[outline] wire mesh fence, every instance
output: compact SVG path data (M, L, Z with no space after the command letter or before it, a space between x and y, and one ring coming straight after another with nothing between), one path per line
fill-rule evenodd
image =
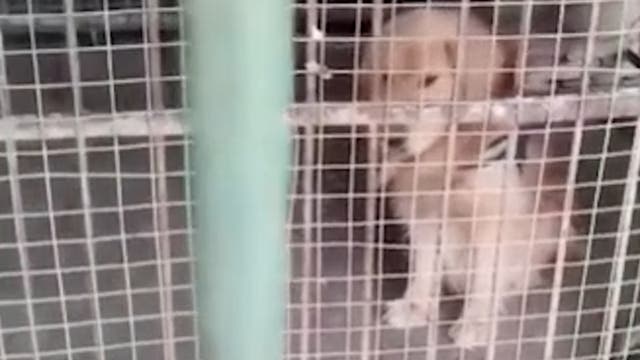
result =
M0 349L2 359L197 359L191 232L191 204L188 190L190 141L180 120L185 102L184 28L181 5L174 1L28 1L3 1L0 5L1 55L0 78L3 143L1 152L2 236L0 243Z
M584 358L619 359L636 357L638 288L636 188L637 184L638 50L637 3L620 1L307 1L296 2L296 100L289 117L296 126L295 178L290 225L292 269L287 358L359 359L573 359ZM501 50L514 48L502 70L514 76L506 95L483 90L476 98L455 90L475 78L461 71L500 74L492 64ZM533 231L501 233L484 245L499 254L493 255L474 242L483 235L483 206L494 200L487 193L504 195L508 211L497 217L507 226L534 227ZM478 136L489 145L503 119L507 121L508 141L485 162L481 148L465 154L465 136ZM536 264L529 258L540 254L541 233L549 230L540 218L557 216L556 231L546 235L553 256ZM525 187L527 167L543 164L549 170ZM500 278L524 269L528 275L517 276L513 285L499 290ZM468 131L469 108L486 111L473 120L482 131ZM530 245L508 258L508 242L519 242ZM478 301L483 295L491 300L487 311L474 314ZM537 142L543 145L538 157L522 149ZM559 170L562 180L550 185L544 179ZM416 106L440 105L443 111L418 110ZM542 278L538 286L526 286L531 275ZM574 258L569 250L575 242L583 252ZM489 255L496 266L477 267ZM514 210L515 201L529 204L526 210ZM492 102L493 112L475 103ZM480 76L484 87L495 86ZM560 192L545 199L547 191ZM512 191L530 194L521 198ZM364 61L373 52L373 61Z
M638 263L636 193L638 166L637 118L640 113L638 82L638 38L633 1L604 1L597 7L590 1L325 1L305 0L291 5L295 20L295 101L288 114L294 142L288 247L291 265L286 358L295 359L450 359L631 358L637 338ZM192 233L188 129L182 120L186 106L183 3L173 0L67 1L0 0L0 136L2 143L0 161L0 228L0 357L10 359L198 359L194 303ZM458 119L483 100L494 102L498 113L487 111L475 121L489 123L496 117L510 120L506 150L500 159L500 169L528 169L542 162L558 166L565 177L551 189L565 194L549 202L562 230L546 240L557 247L549 261L540 265L541 285L506 291L503 304L493 298L486 341L467 350L460 347L451 331L474 294L452 287L446 258L438 262L439 286L432 295L435 309L421 327L395 326L388 316L389 300L400 298L417 273L416 242L410 230L426 218L414 212L399 216L396 188L381 185L397 165L407 166L416 183L403 195L415 204L423 197L417 159L395 158L391 151L406 134L423 135L425 129L411 126L435 119ZM512 89L499 98L489 94L479 99L422 90L449 77L458 78L466 55L477 58L472 44L454 46L455 63L445 69L430 67L439 52L412 52L404 68L384 57L376 64L364 65L363 58L378 43L389 57L420 34L397 34L392 22L418 9L446 8L461 15L454 25L461 34L476 16L486 29L475 36L495 47L515 48L505 69L513 75ZM469 284L483 272L491 276L502 274L493 267L468 271L472 261L463 263ZM458 196L450 185L437 188L442 207ZM453 150L465 137L448 128L442 133ZM537 139L544 149L535 157L517 150ZM573 240L583 245L584 253L576 258L564 257ZM525 189L534 199L545 187L538 180ZM377 81L378 98L366 94L370 76ZM457 219L471 227L481 218L476 213ZM579 220L579 231L568 237L572 217ZM443 113L415 106L439 104ZM407 96L405 83L418 84ZM530 208L525 219L539 214ZM442 216L434 233L442 232ZM437 245L447 244L444 234ZM481 130L480 138L493 135Z

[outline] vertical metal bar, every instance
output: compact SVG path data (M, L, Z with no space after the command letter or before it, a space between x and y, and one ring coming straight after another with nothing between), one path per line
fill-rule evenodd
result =
M162 231L160 223L161 221L159 200L161 197L159 189L158 174L158 163L164 163L163 155L158 152L158 147L162 147L157 140L163 141L162 136L156 135L154 123L152 121L157 99L156 91L156 80L153 76L151 68L157 66L151 41L153 29L151 14L151 0L144 0L142 4L142 37L144 68L146 104L147 125L150 132L148 149L150 169L150 186L152 210L152 221L154 241L154 249L156 253L156 270L158 278L158 291L161 325L161 336L163 340L163 360L170 360L171 355L167 346L167 339L170 331L166 322L167 307L164 269L166 261L164 261Z
M454 83L452 103L448 104L452 107L450 119L457 119L460 115L459 107L455 106L460 102L465 100L463 96L463 76L462 71L465 61L467 30L468 20L470 16L470 5L469 0L461 0L459 11L458 35L463 41L458 40L456 48L457 59L454 74ZM450 201L452 190L454 165L455 161L454 156L458 129L456 121L452 121L450 126L446 135L447 143L442 209L442 214L449 214L451 206ZM439 318L441 309L439 304L442 298L442 280L448 270L444 268L442 256L437 256L436 274L437 282L436 289L435 312ZM448 216L442 216L442 222L440 226L440 239L438 242L438 254L446 253L445 246L448 246L447 242L442 240L448 238L449 220ZM459 356L462 360L466 360L466 351L462 348L458 350ZM468 302L464 300L461 311L461 315L465 313ZM437 325L431 340L436 342L437 347ZM435 360L437 355L436 350L433 350L431 359ZM472 265L475 261L471 254L468 262ZM472 283L468 283L464 285L470 289Z
M115 75L113 53L113 46L111 36L111 29L109 4L109 0L102 0L103 16L103 20L106 28L104 29L105 35L107 66L109 89L109 107L111 115L115 116L117 113L117 109L115 85ZM117 138L114 137L114 143L117 148ZM113 151L119 151L116 147Z
M347 332L345 338L345 354L351 353L353 345L352 341L353 333L354 318L353 313L354 292L355 282L351 275L354 274L355 240L354 231L356 227L354 223L356 210L355 209L356 177L358 172L356 170L357 158L358 125L350 125L349 153L348 197L347 202L347 219L348 223L347 228L347 260L346 273L348 277L346 293L347 309L345 325ZM353 72L352 83L352 97L351 104L357 107L358 101L358 92L361 48L363 45L361 40L362 34L363 6L363 0L357 0L355 12L354 49L352 61Z
M520 18L520 26L519 33L522 37L519 42L519 58L514 73L519 74L515 78L518 87L516 90L519 97L524 95L526 76L527 72L528 56L531 38L534 1L527 1L521 9ZM534 197L533 213L531 215L531 221L535 224L528 239L527 253L531 253L533 250L538 222L541 214L539 212L543 188L546 159L549 147L550 137L552 131L551 122L548 121L543 129L543 139L542 152L536 166L539 166L539 172L536 181L536 189ZM527 265L527 269L524 281L524 291L519 309L519 316L523 317L518 322L517 339L515 358L519 359L522 357L525 332L525 325L529 300L529 288L531 271L529 270L533 265L529 256L526 260ZM519 121L523 112L523 102L519 101L517 105L517 117Z
M6 347L4 339L4 335L2 319L0 316L0 359L7 359Z
M534 244L536 240L536 232L540 217L545 215L540 213L540 207L542 200L542 194L544 190L544 180L546 161L546 156L549 152L550 141L550 137L553 130L549 120L543 129L543 143L540 157L536 161L535 166L539 166L535 187L536 186L533 204L533 211L531 215L531 220L534 225L529 235L527 247L527 253L530 254L534 249ZM532 271L528 270L535 265L528 256L526 262L528 271L526 272L524 282L524 291L519 309L519 314L522 318L518 323L517 337L518 341L517 345L515 358L520 359L523 352L523 339L525 336L525 325L530 297L530 289L531 275ZM522 111L522 103L519 101L517 118L521 118ZM532 135L538 135L537 133Z
M364 273L365 275L362 314L362 329L360 348L360 360L366 360L371 357L371 330L369 327L372 322L372 316L374 296L375 261L376 211L376 200L374 196L367 196L365 203L365 218L366 222L365 233L364 264ZM372 125L368 127L367 172L366 190L369 195L377 193L378 184L378 174L376 170L376 166L379 162L378 151L379 144L378 133L378 129L376 125ZM384 3L383 0L373 0L372 23L372 37L374 42L372 48L373 54L372 58L374 62L373 69L379 69L377 62L379 61L377 54L379 50L375 42L379 41L382 34L382 30L384 18L383 7ZM377 82L373 90L378 95ZM375 335L377 340L378 334Z
M639 330L637 320L638 312L638 306L636 305L630 309L627 321L627 328L624 332L624 339L622 343L624 347L623 352L621 359L629 359L630 352L636 353L638 349L632 350L633 348L638 346L638 337L640 329ZM640 285L637 280L640 280L640 267L638 267L635 278L636 280L632 297L632 299L638 299L640 295Z
M317 30L318 20L317 0L306 0L306 26L307 42L305 48L307 62L317 62L318 58L317 41L314 36L314 32ZM305 87L306 85L305 100L308 102L315 102L317 99L317 79L316 74L311 71L308 71L305 77Z
M365 281L364 294L368 300L363 311L367 313L373 313L373 319L364 317L363 325L375 324L372 329L365 327L363 337L363 348L368 347L374 357L378 355L381 348L382 337L384 324L383 315L385 310L383 292L383 277L379 277L376 282L375 266L384 263L384 248L385 212L388 201L386 194L382 193L379 203L375 204L374 194L378 192L379 179L386 177L388 172L384 157L378 157L379 153L388 154L388 145L387 126L380 142L378 126L368 126L367 153L366 191L368 196L365 200L366 231L371 231L375 234L376 220L382 220L377 230L378 244L375 237L366 238L364 258L364 272L368 277ZM371 68L366 70L375 72L361 75L370 77L381 76L375 73L380 72L380 38L384 24L384 10L382 2L378 1L373 4L374 8L370 10L371 30L371 40L372 61ZM382 89L378 81L369 82L375 95L381 94ZM392 51L394 43L390 41L388 53ZM377 285L376 293L368 295L375 288L374 284ZM395 15L388 20L392 24L395 20ZM378 174L373 173L380 164L380 169ZM395 1L391 6L391 11L395 11ZM371 207L378 212L377 219ZM386 87L388 97L391 87ZM373 341L368 339L373 331ZM375 298L377 306L371 306ZM370 103L375 107L383 104Z
M311 300L313 296L310 283L313 276L312 264L313 252L313 228L314 218L313 203L314 199L313 195L314 157L315 142L314 137L315 132L313 125L306 125L303 129L303 162L302 170L303 182L303 239L304 243L303 250L303 261L302 276L303 280L301 286L301 315L300 354L302 359L306 359L309 353L310 331Z
M185 200L187 200L186 211L186 228L188 235L188 250L191 257L195 257L193 229L194 231L193 212L193 202L188 200L193 199L193 193L191 181L193 174L192 170L191 139L191 132L187 126L187 132L184 136L183 155L183 163L185 174L184 182L185 192ZM187 73L186 62L186 32L184 8L181 8L182 12L179 17L179 38L182 42L180 49L180 74L186 78L181 81L181 106L186 109L189 108L188 99L188 93L186 77ZM195 359L201 359L199 345L198 316L193 316L193 327L195 354ZM195 310L197 307L197 303L195 287L195 260L190 263L191 278L193 283L192 294L192 305Z
M515 84L519 87L516 90L519 97L524 95L525 82L528 58L528 54L530 45L533 13L533 0L527 2L522 6L520 18L520 30L519 34L523 37L518 41L519 45L518 53L519 57L515 65L514 73L518 74L515 78L516 80ZM518 102L518 117L521 111L521 102ZM496 18L494 21L498 21Z
M33 308L31 283L29 275L29 262L26 231L24 219L24 215L22 193L19 177L18 155L14 139L10 138L6 143L8 170L13 216L14 227L20 264L20 268L22 273L22 284L24 289L25 299L25 304L29 329L30 340L33 354L35 359L41 359L37 338L35 320L35 316ZM2 116L4 118L9 115L8 96L6 96L7 84L3 83L2 98L0 96ZM35 55L35 49L32 42L32 61L34 61L34 73L37 72L37 65ZM2 54L2 58L4 61L4 40L3 33L0 31L0 42ZM59 277L57 284L61 293L65 290L61 287L62 282ZM3 65L3 72L7 71ZM32 27L29 34L33 33ZM32 35L31 39L35 39Z
M346 269L348 276L347 282L346 297L347 304L346 311L345 327L347 330L345 337L345 354L350 354L354 351L353 346L354 341L353 334L357 331L353 328L358 325L356 321L354 325L354 301L360 299L354 295L354 288L357 282L353 277L355 268L354 261L356 244L355 239L355 230L356 226L354 216L356 213L354 203L354 196L350 195L348 201L348 208L347 212L349 217L348 222L347 247L347 265ZM350 150L350 155L349 164L350 164L348 189L350 194L356 194L355 184L357 173L355 168L356 160L355 160L357 152L356 148L357 144L357 126L353 125L351 129ZM370 331L365 328L360 331Z
M552 69L551 77L550 82L551 86L549 95L553 98L556 94L558 89L557 88L558 72L561 59L561 55L562 49L561 45L562 43L562 32L558 30L554 38L554 47ZM566 13L567 0L559 0L558 4L559 8L558 14L557 29L564 29L564 21Z
M74 114L76 118L80 115L80 111L83 107L80 71L80 64L78 52L78 41L73 6L73 0L65 0L66 32L67 49L71 83L72 83L72 91L74 110Z
M314 211L313 207L314 197L313 179L314 175L315 141L315 127L311 125L305 125L302 130L304 135L302 141L304 150L302 167L303 185L303 239L304 245L303 247L301 297L300 355L303 360L309 357L311 336L310 329L311 319L311 301L313 297L311 283L313 276L313 237ZM317 0L306 0L306 27L307 41L305 45L306 63L317 63L318 59L317 42L313 34L317 29L318 19ZM305 102L314 104L317 100L317 79L315 73L308 71L305 77ZM321 251L320 246L315 251ZM319 333L314 335L319 337Z
M125 292L127 299L127 311L132 359L137 360L138 356L137 352L136 327L135 314L133 306L133 297L131 281L131 275L129 263L129 254L126 237L125 219L124 212L124 201L121 171L121 160L120 155L119 140L115 133L112 134L115 174L116 172L116 190L117 196L119 232L120 241L123 257L123 264L125 275ZM105 26L104 30L105 34L107 72L109 83L109 109L111 116L116 116L117 110L114 80L115 81L113 53L111 35L111 25L109 17L109 5L108 0L102 0L102 6L103 10L102 14Z
M491 321L491 327L489 337L489 342L486 347L486 359L495 359L496 353L498 325L500 321L500 312L501 302L504 298L503 290L500 286L500 280L501 271L509 271L501 268L502 264L500 259L501 253L500 245L507 241L513 240L504 238L504 234L501 230L497 239L498 245L494 251L495 260L493 265L495 270L491 275L494 279L492 289L488 289L490 298L492 302L492 308L490 317ZM514 215L507 212L510 192L514 191L513 185L509 184L507 178L511 174L504 174L497 188L501 190L499 210L499 228L502 229L505 223L511 220L510 217ZM517 135L517 128L513 133L509 135L509 142L506 157L509 169L507 171L512 170L517 167L516 162L518 133ZM494 120L494 118L499 116L491 109L489 114L485 115L484 124ZM481 148L485 149L486 136L483 136L481 142ZM525 241L521 238L514 240L518 241ZM474 207L477 200L477 196L474 200ZM471 236L476 236L473 231ZM498 119L498 121L504 121L504 119ZM486 246L486 243L479 246ZM472 228L477 227L472 224ZM489 134L492 131L488 130Z
M309 184L313 186L308 194L316 194L313 204L313 221L318 224L323 224L323 197L318 195L323 194L323 170L325 143L325 130L308 127L307 134L309 138L307 144L307 150L306 166L309 176L315 177L316 181ZM327 31L327 16L328 6L323 6L318 10L318 2L314 0L308 0L309 7L308 12L310 17L308 30L311 61L315 64L317 69L323 69L326 63L326 42L323 36ZM323 231L323 225L315 226L315 252L313 262L314 268L313 272L315 288L313 292L316 300L313 313L315 325L314 338L315 352L322 353L322 326L323 308L321 303L323 288L321 279L323 275L323 245L322 241ZM324 78L320 77L318 72L309 73L307 79L312 81L312 86L307 94L307 101L317 104L316 110L319 115L324 112L325 96ZM314 168L313 164L319 165ZM311 196L307 197L311 200Z
M8 82L6 66L6 62L4 46L4 37L1 27L0 29L0 113L4 119L12 113L12 109L10 96L10 92L8 86Z
M292 166L290 170L292 174L289 193L286 225L287 239L287 255L289 267L293 263L292 252L292 247L296 246L295 239L297 231L295 224L296 212L298 205L298 201L300 198L296 195L300 185L300 179L298 173L298 165L301 161L300 148L301 139L298 135L294 135L292 142ZM285 354L291 356L293 349L294 339L298 339L301 337L294 335L296 331L293 324L295 316L293 314L299 308L292 304L291 282L298 280L300 278L291 276L289 282L289 291L286 292L286 330L284 334L285 338ZM304 357L303 353L299 352L299 357Z
M127 320L129 328L129 338L131 350L131 356L132 360L138 360L137 350L136 327L135 314L133 304L133 296L131 280L131 275L129 253L127 242L124 208L124 194L122 182L123 181L122 172L122 164L119 145L119 141L117 136L113 135L112 139L114 146L113 152L114 154L114 167L116 178L116 198L118 209L118 235L120 239L120 245L122 253L122 259L125 278L124 277L125 292L127 307Z
M316 250L314 262L315 268L315 294L316 298L315 309L315 351L321 356L323 351L322 347L323 343L322 339L323 313L324 308L322 305L323 293L323 286L322 277L324 276L323 265L323 255L324 213L323 209L324 201L322 194L324 193L323 173L325 166L323 166L325 161L324 157L326 140L325 135L325 128L320 127L316 134L317 146L315 149L316 157L315 162L318 166L315 175L316 179L315 186L315 221L321 225L315 227ZM324 110L326 96L323 79L319 77L318 96L318 105L317 110L322 114ZM322 34L327 34L327 6L321 6L319 17L320 22L319 29ZM321 68L325 66L327 58L326 49L326 40L319 41L318 62Z
M151 92L152 108L155 110L164 110L163 92L161 79L162 75L161 50L160 46L161 42L160 33L160 21L158 0L147 0L147 6L143 11L148 12L147 23L148 28L147 32L148 40L147 38L145 44L149 52L149 63L148 63L150 71L152 91Z
M455 81L454 85L453 104L457 102L465 100L463 97L463 77L461 69L465 66L465 62L467 31L467 27L470 16L470 4L469 0L461 0L459 11L458 37L465 41L458 41L456 48L456 62L454 76ZM457 107L453 107L453 117L455 118L458 113Z
M82 197L83 206L90 203L85 201L85 197L89 196L88 182L87 178L88 168L86 160L86 155L85 140L80 126L78 117L83 106L81 89L80 68L77 34L73 6L73 0L65 0L64 4L66 20L66 33L67 51L69 70L72 87L73 104L77 138L79 166L81 179ZM61 309L65 327L65 340L68 353L67 358L71 359L72 348L67 307L64 297L65 290L61 287L60 292L62 299ZM88 242L92 240L91 219L88 206L83 208L85 224L90 223L86 226ZM91 259L93 255L93 247L89 245L88 253ZM54 241L54 251L58 259L58 245ZM96 310L100 307L99 300L96 295ZM98 317L96 326L101 328L101 325ZM95 291L98 288L96 283ZM57 263L57 268L61 265ZM52 234L53 238L57 235Z
M161 263L159 276L161 297L162 333L164 352L164 358L168 360L173 359L175 352L175 342L174 337L173 314L172 265L171 260L168 211L166 205L168 199L166 175L166 148L164 144L164 135L156 135L154 123L149 125L153 132L151 138L154 155L153 160L153 180L156 184L154 215L158 242L157 246ZM150 78L148 82L151 100L151 113L155 116L162 116L164 108L161 59L160 18L158 13L159 7L158 0L147 0L147 7L142 10L148 13L146 20L146 35L145 44L148 55L147 63Z
M197 236L198 300L203 358L245 360L266 359L281 360L283 352L282 334L285 317L285 251L284 247L289 150L287 125L284 121L284 111L290 100L291 55L290 41L291 21L289 1L256 2L251 0L193 0L189 5L189 22L192 36L190 89L196 170L195 185L197 204Z
M22 193L19 179L18 156L14 141L11 137L6 143L8 167L14 227L20 264L22 283L24 290L25 304L30 338L34 359L40 359L39 347L37 339L34 310L30 277L28 250L24 217ZM57 284L61 293L65 290L61 287L62 282L59 276Z
M78 162L81 184L81 199L83 211L83 222L86 234L88 250L87 251L91 273L90 287L93 293L93 299L94 305L92 310L96 320L95 328L95 333L96 341L101 348L99 355L99 359L104 359L104 344L102 326L102 320L100 306L100 297L98 293L98 284L95 257L95 249L93 239L93 226L91 214L92 202L89 188L87 155L86 146L86 140L79 121L80 111L82 107L82 100L80 82L80 66L78 58L78 46L77 35L73 13L73 0L65 0L66 28L66 37L68 50L70 74L72 85L72 89L74 112L74 117L76 129L76 139L78 150ZM54 242L54 251L57 252L58 245ZM49 212L53 215L53 208L48 208ZM46 169L48 160L45 159L45 167ZM52 237L57 236L52 231ZM71 343L67 344L71 349ZM48 169L44 170L48 173Z

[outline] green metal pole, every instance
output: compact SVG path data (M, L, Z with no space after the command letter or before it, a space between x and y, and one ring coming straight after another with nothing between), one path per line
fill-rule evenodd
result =
M292 24L290 2L285 0L189 0L186 20L189 27L189 85L190 116L194 138L196 224L197 294L201 360L279 360L283 358L286 287L286 253L285 242L286 198L288 189L289 135L283 115L291 97L292 70L291 35Z

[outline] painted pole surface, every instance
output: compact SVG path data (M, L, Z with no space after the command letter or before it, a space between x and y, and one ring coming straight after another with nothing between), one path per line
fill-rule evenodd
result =
M201 358L208 360L279 360L283 358L286 288L286 268L285 227L290 155L288 129L283 116L291 97L292 70L291 37L292 24L290 2L283 0L188 0L186 18L189 34L189 103L191 127L194 140L194 192L196 219L197 295Z

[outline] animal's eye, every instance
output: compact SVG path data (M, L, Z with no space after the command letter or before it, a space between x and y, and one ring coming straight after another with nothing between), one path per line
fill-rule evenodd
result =
M438 78L438 76L434 75L426 75L422 80L422 86L424 87L428 87L432 85Z

